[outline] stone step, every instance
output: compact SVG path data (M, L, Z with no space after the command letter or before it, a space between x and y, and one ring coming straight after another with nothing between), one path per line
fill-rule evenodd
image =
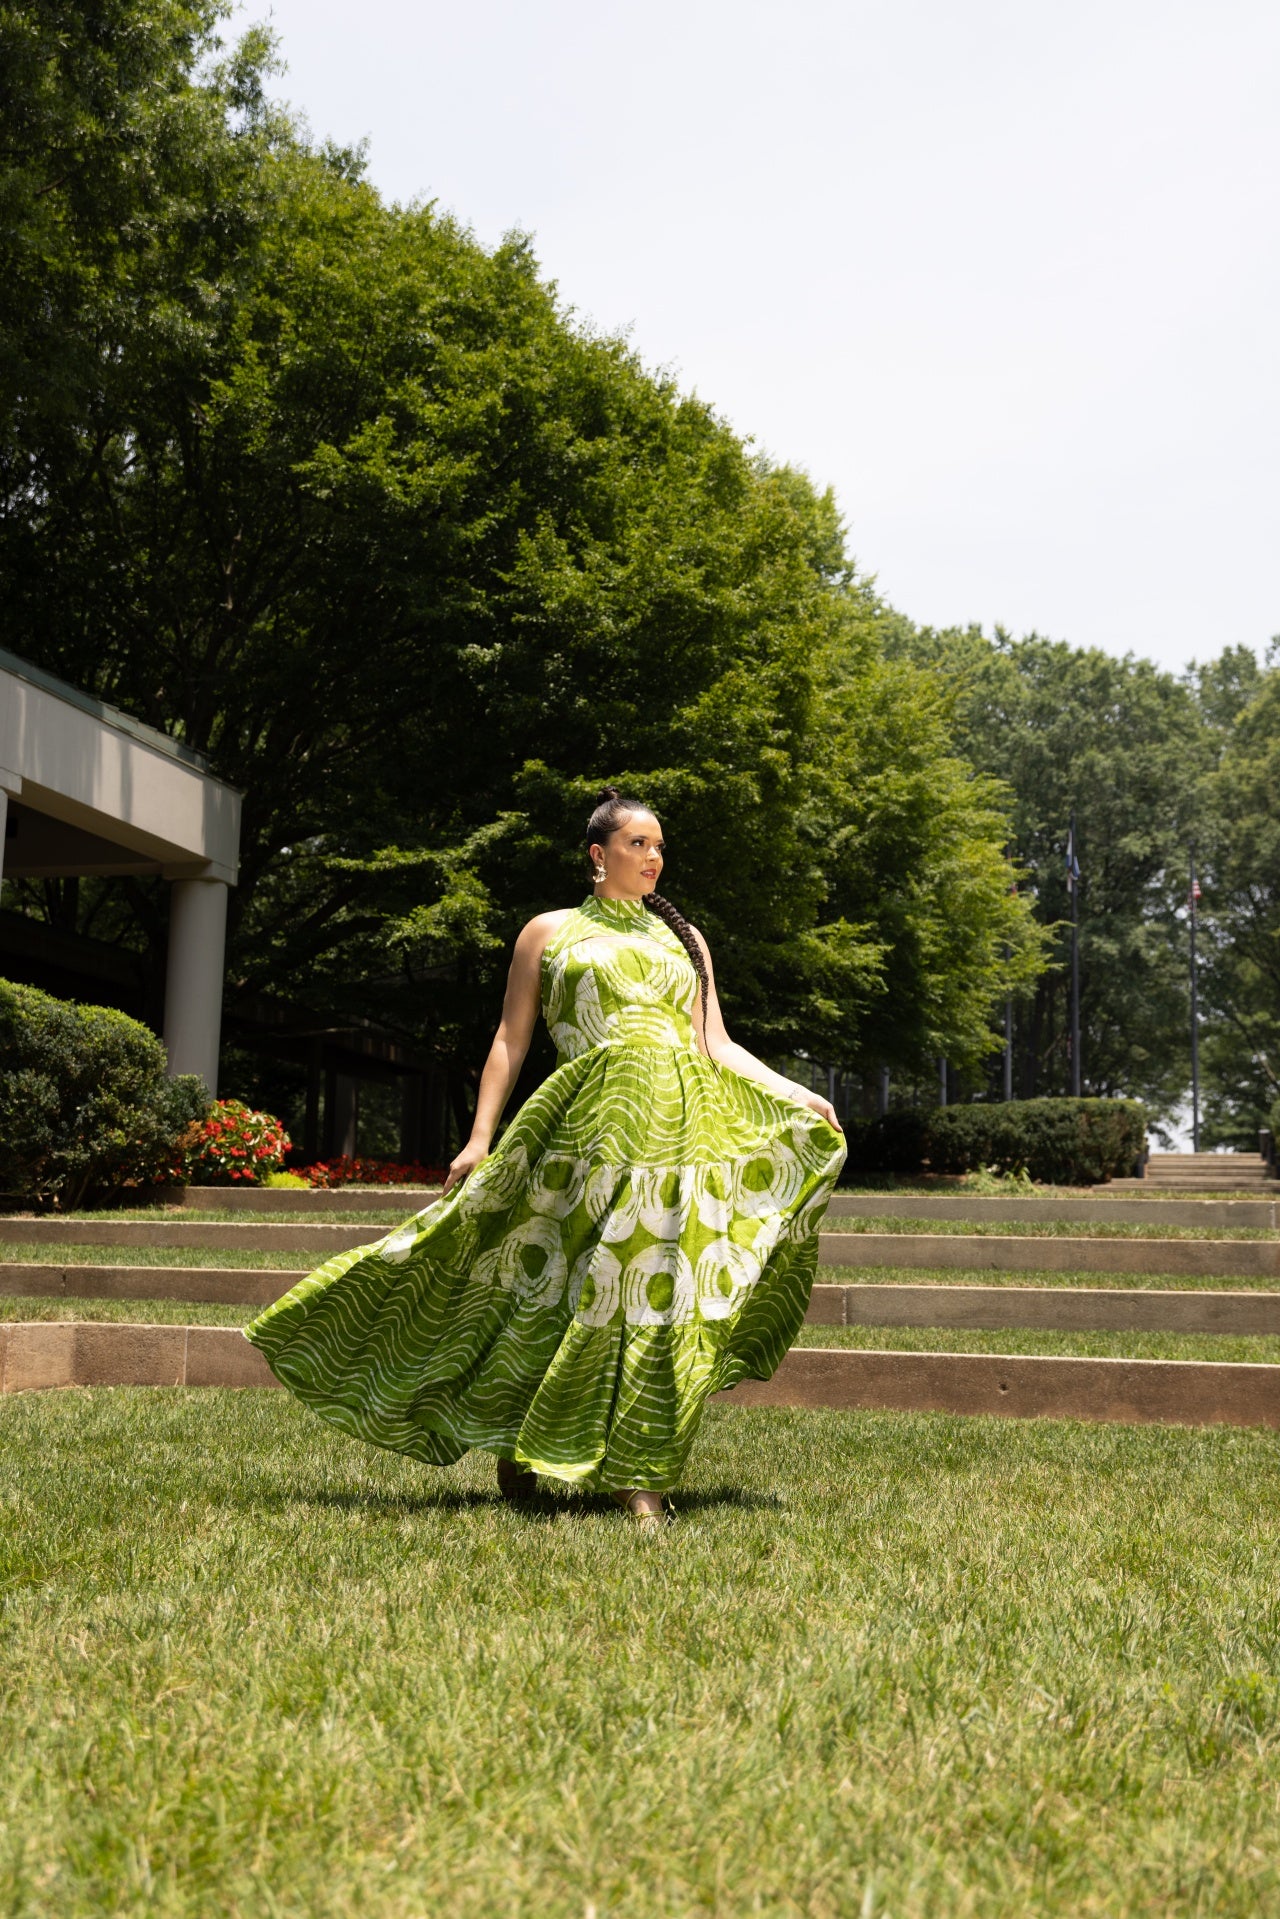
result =
M190 1186L184 1189L180 1204L187 1208L226 1211L265 1216L370 1211L401 1211L404 1218L425 1208L441 1196L441 1187L384 1185L309 1189Z
M853 1233L821 1233L819 1262L833 1266L929 1268L970 1270L1131 1272L1218 1277L1280 1277L1280 1240L1268 1241ZM315 1256L317 1265L336 1253L376 1241L361 1224L308 1224L217 1222L32 1219L0 1218L0 1243L249 1252L301 1252Z
M109 1322L57 1321L0 1324L0 1391L9 1392L76 1386L278 1387L266 1361L236 1328Z
M721 1397L730 1406L850 1410L867 1409L1195 1425L1280 1426L1280 1367L1235 1363L792 1349L769 1382L748 1381ZM0 1324L0 1392L100 1386L276 1387L277 1383L261 1355L235 1329L130 1323L32 1322Z
M1038 1287L887 1283L881 1284L814 1286L808 1317L810 1323L968 1330L1153 1331L1247 1335L1280 1334L1280 1293L1232 1291Z
M339 1251L374 1242L391 1229L367 1223L283 1222L260 1220L214 1222L184 1220L171 1213L162 1219L124 1220L107 1215L91 1219L0 1217L0 1243L56 1244L83 1246L257 1252L287 1251L317 1254L317 1264Z
M771 1381L746 1381L723 1397L727 1404L808 1409L926 1411L954 1414L1076 1419L1088 1421L1145 1424L1280 1426L1280 1366L1208 1362L916 1353L800 1348L788 1352Z
M1277 1184L1267 1169L1259 1168L1226 1173L1209 1171L1175 1171L1149 1170L1141 1184L1166 1186L1173 1184L1210 1190L1235 1191Z
M1206 1277L1280 1277L1280 1242L1032 1236L832 1233L820 1235L820 1262L826 1266L842 1267L1019 1272L1114 1272Z
M1236 1194L1251 1196L1280 1191L1277 1181L1269 1177L1245 1177L1229 1180L1195 1176L1180 1178L1158 1176L1146 1179L1117 1179L1109 1182L1108 1191L1120 1194L1131 1192L1194 1196L1201 1195L1228 1196Z
M98 1300L174 1300L188 1303L266 1306L279 1297L305 1276L297 1270L105 1265L65 1265L41 1262L0 1262L0 1297L26 1297Z
M827 1220L895 1217L968 1222L1057 1222L1101 1225L1122 1224L1280 1229L1280 1192L1275 1198L1250 1200L1072 1197L882 1194L835 1194L827 1210Z
M1280 1278L1280 1241L1164 1239L852 1233L821 1233L819 1259L824 1266L1019 1271L1135 1272L1179 1276Z
M1280 1295L1264 1292L920 1284L818 1284L812 1290L807 1319L811 1324L930 1327L956 1329L1144 1330L1259 1335L1280 1333ZM54 1299L176 1300L185 1303L267 1305L290 1289L301 1274L257 1269L71 1266L0 1263L0 1296Z
M1152 1153L1147 1156L1149 1164L1162 1167L1220 1168L1226 1166L1242 1168L1267 1164L1260 1153L1229 1152L1205 1152L1199 1153L1173 1152L1169 1153Z
M1225 1190L1277 1184L1270 1166L1260 1158L1248 1160L1226 1156L1209 1157L1199 1161L1175 1158L1164 1161L1152 1159L1148 1161L1142 1183L1164 1185L1172 1182L1213 1187Z

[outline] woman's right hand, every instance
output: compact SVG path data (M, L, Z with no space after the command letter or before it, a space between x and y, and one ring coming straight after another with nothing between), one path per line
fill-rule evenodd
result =
M453 1187L463 1182L488 1155L489 1147L482 1142L473 1139L466 1144L449 1166L441 1197L447 1196Z

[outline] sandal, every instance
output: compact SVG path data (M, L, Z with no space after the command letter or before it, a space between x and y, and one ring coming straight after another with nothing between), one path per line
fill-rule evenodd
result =
M632 1488L613 1491L611 1497L628 1515L637 1529L644 1532L656 1532L674 1523L674 1510L666 1493L657 1494L660 1503L657 1509L636 1505L638 1500L655 1496L649 1490Z
M500 1457L497 1461L497 1479L499 1494L505 1500L512 1503L521 1502L532 1498L536 1495L537 1478L535 1472L520 1467L512 1460Z

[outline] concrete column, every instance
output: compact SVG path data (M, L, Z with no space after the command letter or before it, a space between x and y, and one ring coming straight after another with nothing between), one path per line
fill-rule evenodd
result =
M171 884L169 937L166 981L164 1034L170 1074L198 1073L212 1094L216 1094L224 972L227 884L220 880L176 879Z
M334 1150L338 1156L354 1156L356 1152L359 1104L358 1082L350 1076L337 1075L335 1085L335 1106L333 1132Z
M22 780L19 776L0 763L0 884L3 883L7 844L9 800L11 796L16 797L22 792Z

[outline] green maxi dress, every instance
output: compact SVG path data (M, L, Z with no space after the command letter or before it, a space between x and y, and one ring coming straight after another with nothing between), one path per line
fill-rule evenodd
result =
M589 897L554 934L542 961L542 1009L560 1055L557 1068L525 1103L492 1152L462 1186L374 1244L334 1256L244 1329L281 1381L312 1409L351 1435L443 1467L475 1446L585 1489L667 1489L679 1479L709 1393L773 1373L802 1323L817 1262L817 1229L845 1155L841 1135L813 1111L713 1062L697 1048L691 1016L700 984L684 947L667 926L638 903Z

